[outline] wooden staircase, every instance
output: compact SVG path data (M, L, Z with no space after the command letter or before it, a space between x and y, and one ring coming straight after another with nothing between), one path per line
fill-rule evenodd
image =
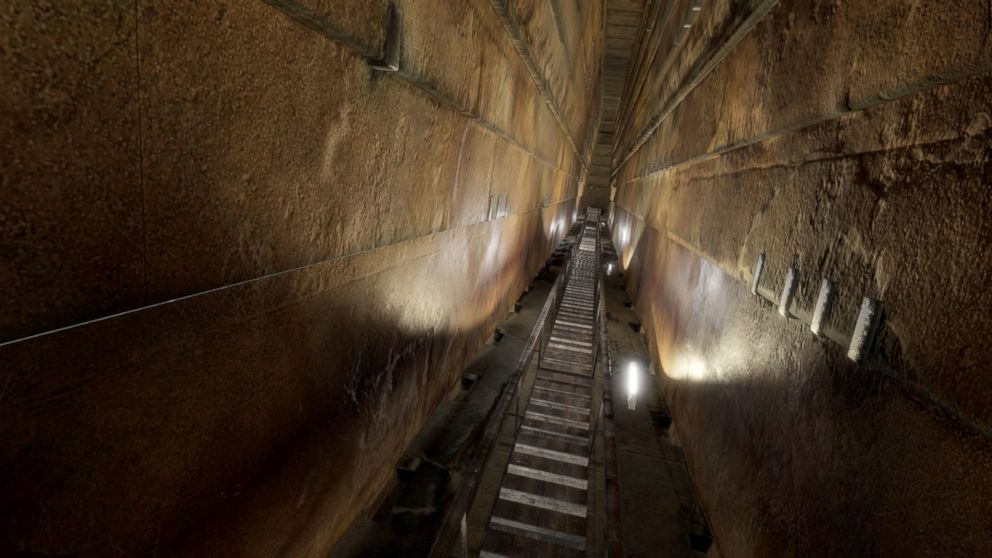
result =
M580 234L578 245L566 270L564 286L550 332L543 341L536 379L519 422L509 462L502 478L498 496L490 517L480 557L586 557L588 552L590 465L599 402L593 401L598 341L597 323L599 276L599 210L590 208Z

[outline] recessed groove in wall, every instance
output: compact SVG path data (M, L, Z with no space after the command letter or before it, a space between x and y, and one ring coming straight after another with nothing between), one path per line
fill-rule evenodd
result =
M424 78L402 69L384 75L391 75L401 79L400 81L425 94L439 105L450 109L469 119L482 128L498 136L502 139L512 144L536 160L561 172L570 178L578 179L578 175L573 175L566 170L540 156L514 137L496 125L484 119L479 115L450 98L430 81Z
M560 0L550 0L550 5L555 23L555 26L559 41L565 50L567 58L571 61L571 54L568 52L567 45L565 38L564 24L562 20L560 4Z
M569 143L579 164L584 171L588 172L588 168L581 152L571 132L568 128L561 113L557 101L552 95L546 84L545 78L540 72L520 29L519 24L507 0L489 0L490 5L492 6L522 61L545 102Z
M735 169L731 172L721 172L710 174L693 176L693 181L740 175L750 172L757 172L783 169L794 170L806 164L842 161L851 158L852 153L845 153L841 154L825 152L816 152L803 159L786 161L779 163L764 165L752 165ZM623 184L631 184L637 181L646 182L657 175L672 172L682 167L690 166L715 159L731 151L767 141L773 140L808 127L832 120L827 119L805 126L788 129L746 144L697 156L647 173L643 175L635 177ZM886 154L908 149L923 147L932 147L954 142L957 138L950 138L906 144L897 145L890 147L852 152L856 156Z
M690 69L684 82L669 99L659 113L651 119L646 127L639 135L633 146L628 150L615 166L610 176L616 176L631 157L644 146L665 120L698 85L711 73L778 3L778 0L765 0L756 6L752 12L740 23L721 45L704 60L697 60L693 65L696 70ZM682 34L686 34L688 30L684 29Z
M698 14L691 9L691 4L687 4L679 24L679 29L667 56L656 74L668 76L676 60L682 52L682 48L685 44L691 29L691 23ZM648 75L652 68L648 67L636 92L636 97L629 100L629 106L636 108ZM625 118L615 137L614 152L618 151L625 131L631 118ZM653 65L657 52L650 63ZM625 116L632 116L633 112Z
M485 226L490 220L483 219L458 227L453 227L410 238L402 239L392 243L375 246L331 257L318 261L256 277L223 285L171 299L71 324L25 336L0 342L0 349L5 347L101 322L214 293L301 271L318 266L353 257L443 234L453 234L457 231L477 226ZM547 208L539 206L507 214L498 220L534 212L541 212ZM553 204L557 206L571 202L577 203L577 197L571 197ZM386 267L367 274L377 273L390 268ZM359 276L348 280L357 280L365 276ZM396 261L395 266L403 262Z
M637 69L635 77L637 84L631 83L631 89L622 96L621 110L618 111L617 126L614 135L613 153L617 151L630 121L631 113L627 113L636 108L651 68L654 64L661 46L660 44L651 49L650 59L641 67L643 60L639 61L636 66L631 66ZM683 29L677 36L658 74L665 75L678 52L681 45L680 41L687 35L687 30ZM668 9L665 14L663 21L654 25L651 30L652 34L645 40L644 45L649 45L654 36L654 31L664 32L665 27L673 16L677 2L668 2ZM692 10L688 9L683 15L680 25L684 24L685 18L690 16ZM657 18L657 10L653 17ZM687 9L692 7L688 4Z
M493 123L486 120L463 103L456 100L438 87L428 78L417 75L405 69L401 64L400 70L393 72L384 72L384 76L391 76L421 92L437 104L460 114L519 148L535 159L562 172L569 177L578 179L579 177L540 156L516 138ZM293 0L263 0L268 4L280 11L295 22L314 31L324 37L347 47L360 57L368 59L374 59L381 56L381 52L367 45L359 39L349 36L341 31L326 18Z
M360 39L352 36L340 29L331 22L310 8L295 0L262 0L277 9L294 21L310 29L327 38L346 46L360 56L365 58L376 59L381 58L383 54L380 48L372 46Z
M618 114L618 123L614 138L613 154L617 153L630 123L636 110L648 77L653 73L660 75L667 75L682 47L688 34L689 29L684 28L687 21L696 17L696 12L692 12L692 4L686 4L686 11L682 13L678 24L680 28L670 46L666 51L667 55L658 71L652 72L655 63L661 50L664 33L672 18L676 17L675 9L679 2L669 2L663 21L654 25L651 36L647 38L639 48L646 46L650 49L650 57L646 62L642 61L636 66L637 72L635 76L636 83L631 83L631 90L626 92L623 101L623 112ZM652 48L651 46L655 31L661 34Z
M635 180L649 178L661 173L668 172L679 167L691 165L713 159L733 151L785 136L789 134L851 115L909 96L928 91L941 86L957 83L984 73L992 73L992 61L987 63L966 67L956 71L929 77L914 83L891 90L878 93L855 103L849 104L846 110L828 112L760 135L730 143L708 152L675 162L660 161L649 165L647 172L624 183L629 184ZM804 160L803 163L834 159L842 157L823 157ZM888 151L890 150L872 150L858 153L868 154Z
M902 388L913 398L931 405L959 424L975 432L992 441L992 431L967 416L955 406L942 400L926 387L908 380L901 374L876 362L870 361L860 366L866 370L881 374ZM748 284L750 277L729 270L688 241L667 229L663 231L649 222L618 205L619 209L632 218L640 221L642 225L703 260L711 264L729 278L741 284L744 291L750 292ZM844 348L844 354L851 338L845 333L827 327L819 336ZM769 312L776 313L778 293L761 285L758 290L758 296ZM813 314L805 308L794 306L792 312L798 325L808 333Z
M501 53L506 54L506 50L500 40L493 34L491 29L487 26L483 26L479 29L487 35L493 42L496 47ZM468 5L478 17L482 18L485 16L480 9L476 2L469 2ZM566 133L566 139L572 139L570 135L568 135L566 130L561 123L556 121L562 133ZM578 159L583 170L588 170L583 163L587 159L583 156L579 156ZM578 180L580 177L578 173L574 175L570 175ZM553 108L546 103L550 112ZM517 52L517 56L519 57L521 53ZM582 60L585 64L585 59L583 56ZM515 44L512 49L516 50ZM529 73L530 68L527 68ZM552 111L552 116L555 116ZM504 35L506 34L504 28Z
M617 107L615 122L620 125L630 97L630 92L634 87L634 83L640 74L641 63L646 51L644 47L645 40L649 37L656 25L658 3L653 0L646 0L641 15L631 48L624 85L620 94L620 101ZM619 132L619 126L613 132Z

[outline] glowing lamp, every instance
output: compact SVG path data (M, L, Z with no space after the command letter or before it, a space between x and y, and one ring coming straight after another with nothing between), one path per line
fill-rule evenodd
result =
M640 372L638 362L631 361L628 366L626 376L627 402L628 409L632 410L636 410L636 399L640 385Z

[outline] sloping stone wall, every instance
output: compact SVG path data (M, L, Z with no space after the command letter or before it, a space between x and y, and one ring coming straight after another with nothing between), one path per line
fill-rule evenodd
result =
M757 1L707 1L695 14L689 2L657 27L650 66L636 69L644 91L627 112L614 170L619 186L612 222L630 285L695 480L724 556L972 556L992 553L992 352L988 346L992 239L992 102L990 15L988 3ZM883 300L887 316L878 347L862 367L845 355L861 301L867 295ZM838 295L823 337L811 334L808 321L823 277L836 281ZM800 281L791 321L777 314L778 298L789 266L798 268ZM753 265L760 252L768 259L757 298L750 291Z
M584 82L598 79L603 27L601 2L566 4L564 38L543 2L403 1L400 73L373 72L366 58L383 50L386 1L305 0L185 2L142 0L59 3L0 2L0 82L4 83L0 141L0 291L0 555L323 556L379 489L408 441L533 276L574 217L594 99ZM513 15L514 39L496 8Z

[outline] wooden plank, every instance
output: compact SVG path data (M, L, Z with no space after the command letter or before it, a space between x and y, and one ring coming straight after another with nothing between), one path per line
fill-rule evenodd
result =
M546 459L541 457L513 452L511 456L510 463L523 466L578 478L588 478L589 473L588 468L584 466Z
M521 433L537 436L548 436L576 443L589 445L589 435L581 432L564 432L565 429L558 426L548 424L531 419L519 425Z
M583 440L570 439L566 437L549 437L541 434L521 432L518 436L518 442L532 446L538 446L551 450L581 456L587 455L588 442L590 435L589 423L582 421L577 421L526 411L524 418L524 422L533 427L568 435Z
M530 404L536 407L542 407L550 409L560 410L583 415L589 415L590 411L588 401L583 402L585 405L577 405L573 403L565 403L552 396L547 398L541 398L531 397Z
M536 412L528 410L524 414L524 418L537 422L544 423L547 425L554 425L562 427L573 428L586 431L589 431L589 425L587 422L571 420L562 418L549 414Z
M543 393L552 393L566 397L565 401L572 400L589 402L591 396L582 392L587 390L582 390L572 386L560 386L553 383L541 380L537 380L533 388L537 396Z
M492 556L523 557L538 557L585 558L585 552L576 548L579 539L569 539L568 536L581 536L584 549L585 536L565 533L566 537L554 534L561 533L556 530L533 526L525 522L495 517L500 521L491 522L483 546L483 552L488 552Z
M550 371L543 371L538 374L538 379L556 383L559 384L567 384L584 388L588 388L592 386L592 381L590 378L576 375Z
M502 500L553 512L568 515L585 519L588 514L588 507L584 504L578 504L561 499L511 488L504 486L500 488L499 499Z
M585 549L586 541L584 536L565 533L503 518L495 517L491 524L494 528L500 531L518 534L525 537L548 541L558 545L581 551Z
M563 513L577 517L586 518L588 511L586 507L589 501L588 481L537 469L513 465L512 472L509 468L503 479L500 498L505 500L535 507L558 513Z
M575 535L585 535L587 522L585 518L506 500L498 497L493 510L493 516L521 522L535 526Z
M507 474L539 480L584 491L588 491L588 480L583 478L577 478L518 465L508 464Z
M584 553L578 554L565 554L564 552L578 553L582 551L545 540L538 540L519 533L508 533L491 527L487 532L483 548L480 552L480 558L505 557L509 558L547 556L585 556Z

